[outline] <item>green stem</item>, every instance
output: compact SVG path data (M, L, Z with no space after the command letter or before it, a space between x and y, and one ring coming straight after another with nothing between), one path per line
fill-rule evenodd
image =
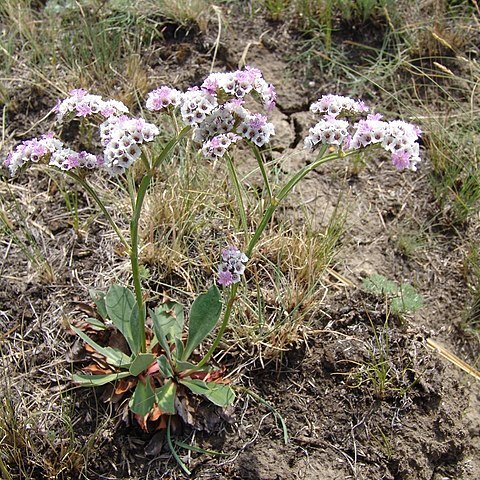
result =
M249 258L251 255L253 250L259 239L272 217L281 200L283 200L300 181L309 173L323 164L336 159L354 154L355 151L344 153L337 152L326 156L322 156L322 151L314 162L304 167L290 178L290 179L280 190L277 195L271 197L269 205L264 214L260 223L256 229L248 245L245 253Z
M139 328L141 352L145 354L146 350L145 327L146 313L140 276L139 255L139 237L138 230L141 213L146 194L155 170L166 158L179 141L190 131L191 127L185 127L179 135L168 142L161 153L155 160L151 169L147 171L142 179L137 191L133 213L130 223L131 244L130 257L135 295L139 313Z
M273 199L272 198L272 191L266 170L265 169L262 152L260 150L256 145L253 145L253 151L258 163L264 182L266 188L268 193L269 200Z
M239 212L244 233L245 237L248 233L248 225L246 213L242 195L241 187L235 168L234 164L230 156L226 152L225 156L227 160L227 164L232 182L234 187L238 205L239 207Z
M130 246L116 223L111 216L103 203L95 191L86 180L77 174L72 171L65 171L64 173L79 183L89 194L97 204L103 213L117 235L119 239L128 251L130 251Z
M177 144L182 139L191 131L191 126L185 126L180 133L166 144L163 150L153 163L152 169L154 170L158 168L161 164L164 161L171 151Z
M146 352L145 325L146 314L141 283L140 274L138 250L139 244L138 226L142 207L145 196L152 177L151 173L147 173L143 178L138 189L134 212L130 222L131 244L131 249L130 256L133 281L136 299L139 312L139 329L141 350L142 354Z
M321 165L329 161L355 153L356 152L350 152L346 154L337 152L331 155L323 156L325 150L322 150L316 160L303 168L298 172L292 176L290 180L280 189L278 195L270 197L270 203L264 214L262 219L255 231L246 249L246 254L249 258L253 250L259 239L272 217L281 200L286 197L295 186L310 172ZM220 343L229 321L233 307L238 287L238 282L232 286L226 308L224 313L223 320L212 345L208 351L197 365L196 369L203 367L211 357ZM240 187L231 158L227 155L227 161L229 168L239 199L239 204L241 211L241 215L246 215L241 197ZM260 166L261 157L260 154L257 158ZM265 171L261 169L265 174L264 179L267 179ZM269 192L271 195L271 191L268 185Z
M177 463L185 473L187 476L191 476L191 472L190 471L185 464L180 458L175 449L172 442L171 435L171 415L168 416L167 431L166 435L167 439L167 443L171 452Z
M238 288L238 282L231 287L229 299L225 310L222 323L213 343L209 350L197 365L196 368L200 368L204 366L208 361L215 351L219 344L227 327L233 306L236 297L236 293Z

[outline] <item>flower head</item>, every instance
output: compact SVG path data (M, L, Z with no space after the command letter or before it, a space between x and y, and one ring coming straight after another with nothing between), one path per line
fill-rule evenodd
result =
M146 108L152 111L157 111L171 107L175 108L175 107L179 106L182 100L182 93L176 89L170 88L166 86L161 87L156 89L149 93L146 103Z
M234 246L230 246L222 251L222 259L223 261L220 265L218 271L218 278L217 280L219 284L226 287L239 282L241 277L245 270L245 264L248 260L248 257Z
M337 95L329 95L325 95L311 105L310 110L314 113L324 113L334 117L339 116L342 112L353 113L362 113L368 111L368 108L362 100L355 100L351 98Z
M90 94L85 89L74 89L69 92L69 97L63 100L58 101L54 109L59 120L63 119L65 115L72 113L77 117L86 117L86 116L98 114L105 118L107 118L113 115L120 115L128 113L128 108L122 102L115 100L103 100L101 96Z
M105 147L104 152L104 165L111 175L115 175L123 173L141 154L141 150L139 146L145 142L151 142L159 133L159 129L153 124L145 122L143 119L136 119L123 116L121 117L111 117L104 122L100 127L100 131L102 143Z
M13 176L19 168L30 162L38 163L38 162L49 159L53 153L63 147L63 143L59 140L53 137L54 134L48 133L39 138L36 138L24 141L15 148L14 151L9 153L5 161L5 165L9 170Z
M273 124L269 123L266 116L249 111L245 106L245 98L249 95L259 100L268 113L275 105L276 95L274 87L265 81L260 70L246 65L246 67L233 72L217 72L209 74L199 87L193 87L182 93L167 87L162 87L150 92L147 102L147 108L151 110L173 109L178 106L184 123L193 127L193 140L201 145L201 150L204 156L209 159L216 159L223 156L232 143L237 142L242 137L260 147L268 143L271 137L275 133Z
M420 160L418 139L421 131L418 126L399 120L389 122L382 120L382 115L378 113L374 114L367 114L365 118L361 118L353 124L346 120L339 120L341 113L353 113L357 115L368 112L368 108L362 101L336 95L325 95L311 105L310 110L315 113L323 113L322 118L316 125L309 130L309 134L304 141L305 149L314 150L317 145L321 143L332 146L336 146L344 151L349 150L358 150L377 144L391 154L392 163L398 170L407 169L416 170L416 165Z

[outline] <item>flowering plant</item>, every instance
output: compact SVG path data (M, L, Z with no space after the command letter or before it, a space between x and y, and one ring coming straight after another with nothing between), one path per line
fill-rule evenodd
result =
M71 91L69 96L54 108L60 122L72 117L97 127L101 148L95 153L85 151L75 152L52 133L23 142L7 157L5 164L13 174L29 163L45 162L77 181L95 200L130 256L133 289L114 284L107 293L91 292L100 318L86 320L90 332L107 331L111 323L123 336L127 345L124 350L97 342L93 334L74 325L72 329L96 354L96 367L74 375L74 381L82 385L97 386L116 381L122 391L132 391L129 407L145 429L147 420L167 419L168 433L171 418L179 409L179 394L185 390L202 395L216 405L222 407L232 404L235 397L233 389L222 376L222 371L207 365L227 328L242 276L253 251L279 204L307 174L327 162L370 148L382 147L389 153L396 168L415 170L419 160L418 127L399 120L388 122L381 120L381 114L368 114L369 108L361 101L335 95L325 95L311 105L311 111L321 117L309 131L304 143L306 150L319 152L314 160L290 176L282 186L272 185L262 151L275 133L275 128L268 120L268 114L275 105L275 91L256 68L246 67L235 72L211 73L201 85L182 92L164 85L149 93L146 104L148 110L170 116L178 131L156 156L146 154L145 146L155 141L160 131L156 125L130 116L127 107L119 101L107 100L80 89ZM147 309L141 282L139 260L139 222L145 197L156 172L178 143L188 135L199 146L201 153L208 160L225 159L235 192L246 244L244 253L232 245L222 251L217 283L228 290L224 308L220 290L215 284L198 296L191 306L186 339L184 335L184 308L176 302L169 302ZM241 140L252 149L264 182L267 197L259 224L250 232L238 177L230 151ZM111 176L125 175L131 179L127 182L132 203L129 240L125 237L89 181L87 173L92 170L106 171ZM223 312L223 318L211 346L202 357L194 351L215 328ZM131 165L138 160L144 164L144 173L137 188L131 176ZM247 107L248 96L261 104L263 112L252 112ZM154 327L146 328L148 317Z

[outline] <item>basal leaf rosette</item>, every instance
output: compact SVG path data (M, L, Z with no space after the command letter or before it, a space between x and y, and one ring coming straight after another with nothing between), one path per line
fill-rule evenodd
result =
M96 306L95 315L71 327L85 346L84 355L88 362L82 369L82 373L74 374L74 381L80 385L96 387L107 385L103 396L119 408L126 409L123 416L127 419L129 410L142 429L150 431L165 428L170 418L181 419L194 428L200 428L202 421L197 415L201 396L222 411L234 402L235 395L229 381L224 378L224 369L207 366L199 367L194 361L200 357L196 350L218 323L222 307L219 290L215 285L197 297L191 307L187 326L183 306L177 302L167 301L149 310L149 326L146 330L146 351L142 353L138 332L138 309L134 295L128 288L114 284L106 294L96 291L90 292Z

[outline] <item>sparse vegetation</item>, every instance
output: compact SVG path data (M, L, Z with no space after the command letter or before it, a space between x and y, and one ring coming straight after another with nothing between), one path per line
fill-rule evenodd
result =
M460 432L469 397L460 389L464 378L432 361L423 345L426 335L436 335L463 359L478 367L480 319L478 234L480 197L478 69L480 12L478 1L309 0L206 1L3 0L0 5L0 105L2 109L1 159L20 142L52 129L76 149L102 149L90 122L73 121L60 126L51 113L57 99L77 87L122 101L133 113L161 127L149 163L182 128L170 116L162 120L144 109L147 92L163 83L183 90L199 83L211 71L228 71L247 63L262 69L267 80L279 87L279 111L273 119L277 142L259 154L239 146L230 160L205 161L192 140L181 143L172 156L153 172L138 225L138 272L129 270L129 224L133 197L149 168L137 161L126 180L89 175L87 182L106 206L104 211L70 179L37 168L13 183L4 169L0 173L0 348L4 378L0 383L0 477L10 480L50 478L184 478L171 459L167 444L186 473L222 478L268 476L261 461L252 463L258 432L276 439L268 414L283 415L290 430L290 445L276 450L292 454L288 462L278 453L279 478L315 478L318 446L329 448L343 460L328 466L340 476L431 478L434 473L473 480L480 468L473 460L471 475L462 466L476 447ZM223 419L241 426L239 435L222 427L193 400L183 395L162 405L167 414L182 405L182 422L173 420L164 439L165 417L161 414L141 432L128 415L127 403L140 416L157 397L146 389L131 397L135 385L121 382L98 392L99 398L71 385L72 372L93 363L112 375L102 354L74 339L69 323L102 348L125 349L112 326L102 330L87 290L107 291L113 283L140 283L148 306L171 305L174 298L190 309L193 299L213 281L219 263L218 248L235 244L246 250L252 235L261 223L263 234L251 250L244 284L233 291L231 316L218 337L209 337L190 352L192 362L211 360L218 382L247 384L258 403L254 413L243 396L236 401L235 412L222 411ZM300 149L310 124L305 106L328 92L363 99L387 119L402 118L422 127L421 161L417 175L399 177L378 150L322 167ZM179 351L186 341L175 322L162 343L164 378L173 383L190 371ZM233 401L233 389L220 387L224 402L197 377L191 390L224 406ZM448 464L435 436L428 434L430 416L445 419ZM275 197L291 176L305 167L305 183L291 188L291 200L277 206ZM423 426L430 459L402 426L403 417ZM371 311L356 315L362 300L345 314L355 288ZM147 344L155 339L151 314L147 319ZM169 310L157 324L179 318ZM415 455L416 464L402 465L401 458ZM204 457L212 451L227 452L227 457ZM299 445L309 455L298 464ZM200 421L190 420L200 408ZM402 284L388 279L410 279ZM357 437L359 424L366 432Z

